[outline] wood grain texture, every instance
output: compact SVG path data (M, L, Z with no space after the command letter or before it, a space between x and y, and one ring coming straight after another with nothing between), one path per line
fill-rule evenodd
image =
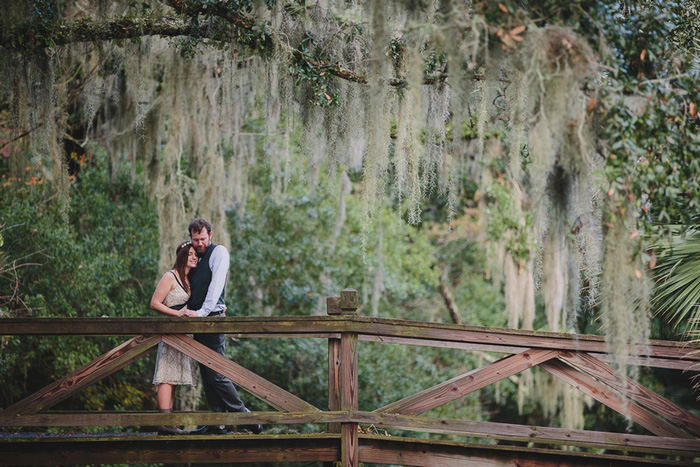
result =
M540 367L579 390L587 394L610 408L623 415L629 415L631 420L655 434L659 436L681 438L694 438L683 430L674 426L663 419L644 409L593 378L558 360L553 360L540 364Z
M342 411L357 411L359 402L358 379L358 361L359 357L358 348L358 335L353 333L342 333L340 344L340 364L339 375L340 407ZM359 467L358 423L341 423L341 463L343 467Z
M654 411L668 420L696 435L700 435L700 419L693 414L645 387L628 377L624 378L606 363L586 353L580 353L564 352L560 358L631 398L642 406Z
M340 307L340 297L338 296L326 297L327 315L339 315L342 313L342 309Z
M696 439L605 432L512 424L448 419L374 412L358 412L350 415L350 418L363 425L374 425L378 427L399 429L409 431L468 436L490 439L530 442L546 444L569 445L603 449L636 451L641 452L664 454L700 456L700 440Z
M328 339L328 403L329 411L333 411L340 410L341 406L340 395L340 339ZM340 433L340 424L336 423L329 423L328 428L328 432L333 433Z
M357 290L351 289L345 289L340 292L340 296L339 305L344 315L347 314L351 315L355 314L359 305L358 294Z
M335 411L325 412L266 412L256 411L247 413L235 412L176 412L170 413L148 412L52 412L29 415L0 418L0 426L68 426L148 426L171 425L249 425L255 423L271 425L321 424L328 423L353 422L350 418L350 412Z
M32 414L52 406L90 385L114 373L135 360L150 352L161 340L161 335L139 335L118 346L79 369L16 403L8 407L0 413L0 417L5 418L17 415Z
M618 466L637 467L668 464L665 460L649 459L633 456L560 451L551 449L470 444L454 442L391 437L385 438L374 436L360 436L360 462L384 465L404 465L434 467L500 467L504 466L521 467L583 467ZM688 462L675 465L695 465Z
M462 397L468 394L527 369L558 356L559 351L546 349L531 349L521 353L507 357L466 373L386 406L377 410L377 412L397 413L415 415L423 413Z
M360 462L359 451L358 424L354 423L341 423L341 465L344 467L358 467Z
M191 318L172 319L152 317L144 318L3 318L0 322L0 335L137 335L146 330L152 333L228 333L240 335L253 334L263 334L273 338L277 334L303 336L321 333L354 332L370 336L375 336L448 341L511 347L542 348L602 353L607 353L605 339L600 336L517 330L375 318L344 315L339 317L332 316L257 317ZM632 348L631 352L641 357L653 357L700 362L700 345L667 341L650 340L649 345L639 345Z
M225 435L205 437L183 436L178 437L110 436L43 438L24 440L0 441L0 465L95 464L125 464L164 463L168 464L199 463L234 464L238 463L317 462L334 462L340 458L338 435L313 434L309 435L261 435L255 436ZM612 466L629 467L659 465L695 465L690 462L677 462L633 456L572 452L516 446L483 445L446 441L361 435L359 439L359 462L432 467L499 466L508 465L526 467L542 466L553 467L567 466L584 467Z
M235 363L191 338L185 335L163 335L163 342L178 350L217 372L227 377L257 397L279 410L294 412L310 412L319 411L319 409L243 367Z
M75 413L52 413L15 417L18 423L13 426L155 426L163 424L184 425L216 424L243 425L258 423L274 425L341 422L412 431L465 436L497 440L505 440L544 444L579 446L590 448L640 452L665 455L700 456L700 440L680 438L580 430L489 422L480 422L372 412L337 412L300 412L294 413L278 412L224 413L200 412L177 412L170 414L151 412L125 413L121 412ZM0 438L0 446L12 440ZM211 437L191 435L199 439L211 439ZM134 439L138 441L140 435L134 434ZM338 442L340 434L334 434Z
M340 459L338 435L251 436L219 435L206 437L186 436L163 436L119 438L88 438L78 439L64 438L53 441L46 439L33 442L0 444L0 465L42 465L169 464L173 465L194 464L211 464L226 465L242 463L253 464L291 462L333 462Z
M364 341L391 344L411 345L441 348L460 349L468 351L479 351L514 354L522 352L531 348L526 346L515 346L439 340L405 337L393 337L361 334L359 337L360 341ZM674 358L642 357L628 356L626 362L630 365L672 369L684 371L700 372L700 367L697 362ZM607 353L590 353L601 361L613 361ZM270 337L269 335L253 334L249 335L237 334L236 338L254 337L259 338ZM307 336L310 337L333 337L329 335ZM285 337L294 337L292 334Z

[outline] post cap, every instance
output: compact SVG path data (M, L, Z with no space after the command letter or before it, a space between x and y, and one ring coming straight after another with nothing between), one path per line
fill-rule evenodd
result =
M333 296L329 297L326 297L327 315L339 315L343 313L340 307L340 296Z
M340 292L340 307L343 314L354 314L358 307L358 292L353 289L345 289Z

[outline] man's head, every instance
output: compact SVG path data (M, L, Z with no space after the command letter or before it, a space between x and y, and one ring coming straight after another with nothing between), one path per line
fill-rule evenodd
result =
M188 229L192 244L196 252L200 254L204 252L207 249L211 242L212 234L212 225L206 220L201 218L197 218L190 223Z

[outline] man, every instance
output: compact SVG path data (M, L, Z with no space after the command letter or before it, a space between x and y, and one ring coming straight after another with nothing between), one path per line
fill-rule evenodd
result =
M188 229L192 244L199 258L199 262L190 278L191 295L187 305L189 316L210 317L225 316L224 292L230 260L229 254L225 247L211 243L212 235L212 228L210 223L204 219L198 218L191 222ZM241 400L231 380L200 363L200 368L206 399L213 412L233 411L242 412L249 412ZM225 334L195 334L194 339L220 354L225 356ZM204 426L189 433L196 434L227 434L226 425ZM257 434L262 431L262 426L258 424L245 427Z

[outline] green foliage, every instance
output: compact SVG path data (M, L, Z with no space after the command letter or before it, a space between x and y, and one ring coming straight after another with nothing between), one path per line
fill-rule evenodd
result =
M141 186L132 184L124 175L117 176L111 186L104 161L94 161L82 168L80 177L74 180L70 195L69 224L63 224L60 204L54 200L48 184L32 184L3 187L3 201L0 205L0 218L4 224L11 219L12 225L6 232L5 250L9 261L19 261L28 264L17 271L18 285L15 299L8 304L5 313L10 316L55 317L141 316L151 314L147 307L154 285L157 263L157 226L154 209ZM6 406L21 396L33 392L49 382L70 373L122 342L125 338L39 337L8 337L0 343L0 377L13 383L0 387L0 406ZM142 359L103 382L62 403L60 407L80 409L102 409L120 407L139 408L153 406L153 396L149 381L143 377L153 369L152 359ZM0 280L0 296L12 295L14 283Z
M404 52L406 48L406 44L404 40L395 36L391 40L388 47L388 52L389 56L392 60L397 61L402 57Z
M604 48L599 49L604 63L610 67L595 99L596 118L600 120L602 135L609 145L603 152L605 159L604 173L609 184L609 195L621 213L630 206L647 213L639 220L649 235L655 222L690 224L692 218L700 209L700 165L698 111L700 100L697 63L689 46L695 40L688 34L698 16L690 13L688 2L649 0L627 4L623 10L606 2L590 2L587 15L574 11L579 7L573 6L569 19L575 19L580 32L589 36L590 45L597 47L604 45L598 40L602 32L605 37Z
M658 222L688 224L700 208L700 144L699 127L700 89L697 85L699 76L697 66L698 22L697 7L688 2L652 0L622 4L600 0L584 0L573 2L552 0L545 2L475 2L475 11L483 15L493 31L512 28L526 17L538 26L559 25L568 27L581 34L596 51L605 69L600 83L588 83L591 111L599 129L599 135L606 144L601 147L601 154L605 159L604 172L614 207L610 214L624 217L627 209L643 210L646 215L639 218L641 227L651 236L654 232L653 225Z
M657 313L661 313L666 321L672 323L678 332L696 334L700 324L700 315L698 311L698 303L700 303L700 236L696 227L682 234L676 227L673 232L659 242L654 248L659 256L658 263L653 270L656 280L655 295L652 303Z
M319 45L317 37L313 34L307 32L300 42L298 52L294 57L290 66L290 72L296 79L297 86L303 83L309 84L311 91L311 102L318 106L325 107L340 105L339 95L333 75L329 72L337 67L332 58L327 56L323 49Z
M484 195L489 203L486 212L488 223L486 230L488 237L492 240L503 244L516 261L522 260L526 261L530 259L534 253L536 246L532 233L534 229L532 211L522 212L514 206L512 189L502 181L496 181L486 188Z
M299 183L281 199L262 193L252 195L246 207L245 215L235 211L230 212L233 260L230 275L231 290L229 308L234 315L266 314L297 315L326 311L318 307L325 297L348 287L357 289L364 296L371 295L373 288L372 280L379 256L377 231L368 238L366 254L362 250L362 210L360 197L350 196L347 200L347 220L332 250L328 240L332 237L336 214L336 200L319 191L312 192ZM394 304L431 294L437 284L437 275L433 268L432 248L426 236L417 229L409 226L389 210L385 210L378 221L382 224L385 299L379 313L388 317L396 315ZM325 284L321 279L322 275L328 278Z

